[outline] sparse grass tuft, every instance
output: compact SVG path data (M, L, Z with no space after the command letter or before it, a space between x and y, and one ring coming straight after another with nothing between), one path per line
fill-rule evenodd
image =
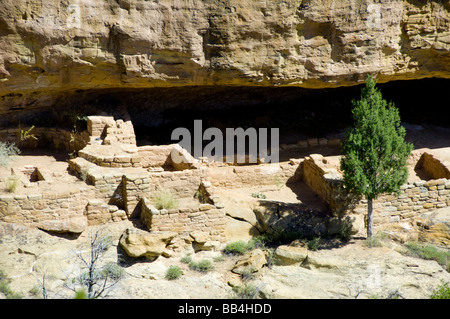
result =
M435 260L441 265L447 268L447 272L449 269L450 252L445 250L439 249L434 246L430 244L423 245L419 243L415 242L409 242L404 245L408 250L408 254L417 257L428 260Z
M257 287L250 283L245 283L244 285L240 286L233 287L234 296L232 297L239 299L255 299L259 291Z
M253 267L251 266L247 267L246 267L241 274L241 277L242 281L247 282L252 280L256 278L256 274L257 270Z
M383 232L380 232L375 235L371 237L367 237L364 243L365 246L371 248L375 247L379 247L383 246L382 240L386 238L387 234Z
M187 256L183 256L180 260L182 263L186 264L190 264L192 261L192 257L189 255L185 255Z
M18 188L20 182L18 177L13 175L9 177L8 177L6 181L6 191L12 193L13 193L17 190L17 186Z
M156 192L152 198L153 203L157 209L170 209L177 208L178 206L178 202L171 190L167 189L161 189Z
M204 273L208 272L212 270L213 270L213 266L210 260L204 260L197 262L191 261L189 264L189 268L196 271Z

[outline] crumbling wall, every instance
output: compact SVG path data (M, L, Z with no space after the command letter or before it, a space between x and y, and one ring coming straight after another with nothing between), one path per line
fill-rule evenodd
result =
M225 211L211 204L203 204L199 203L196 207L169 209L163 209L159 210L154 207L149 200L143 198L141 202L142 207L141 212L141 219L150 231L174 231L179 233L179 235L183 236L187 239L193 233L203 233L205 239L203 242L197 238L198 243L203 245L207 241L225 242L225 238L226 216ZM196 241L195 236L190 241Z
M374 222L375 225L402 221L416 217L425 212L445 207L450 206L450 179L442 178L438 178L440 179L411 181L401 186L398 195L381 195L373 202ZM335 215L340 216L347 214L363 214L367 213L367 200L351 196L344 188L341 175L336 168L336 162L329 164L334 160L317 154L306 157L303 166L303 179L310 187L315 192L328 204Z

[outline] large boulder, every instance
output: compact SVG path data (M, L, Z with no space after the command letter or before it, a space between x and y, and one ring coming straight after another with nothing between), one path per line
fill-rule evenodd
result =
M226 215L226 227L225 232L227 241L231 242L241 240L248 240L256 236L261 235L258 229L248 222L243 220L237 219Z
M277 248L274 252L273 258L275 259L277 265L283 265L283 266L287 265L302 264L308 256L308 251L305 247L292 246L282 245Z
M264 252L260 249L256 249L246 254L237 261L232 270L233 273L242 274L248 271L255 272L259 271L266 263L267 265L267 260Z
M164 232L150 232L133 228L127 228L120 239L119 243L128 256L136 258L143 257L153 260L159 257L170 243L177 235L177 233L168 231Z

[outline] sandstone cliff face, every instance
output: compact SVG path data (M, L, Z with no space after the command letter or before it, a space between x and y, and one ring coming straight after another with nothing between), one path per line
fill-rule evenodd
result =
M450 5L448 1L396 0L287 0L283 1L193 0L45 0L2 0L0 4L0 93L2 97L0 110L33 103L39 95L41 104L45 104L45 94L78 89L121 88L142 88L168 86L242 85L251 86L281 86L285 85L318 88L354 85L362 81L368 73L377 74L380 82L394 80L430 77L450 78Z

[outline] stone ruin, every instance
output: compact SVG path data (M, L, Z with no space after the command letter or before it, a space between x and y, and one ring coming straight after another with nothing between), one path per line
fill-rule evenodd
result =
M224 242L245 238L281 228L294 231L311 232L317 235L336 234L346 225L352 234L364 235L365 200L349 198L342 186L342 175L338 168L339 156L326 157L316 154L275 164L238 165L214 162L206 158L196 159L177 144L137 146L133 125L129 119L115 119L111 116L88 116L87 131L80 134L84 143L78 151L78 157L69 160L69 170L83 182L71 189L44 191L31 194L10 194L0 195L0 221L27 225L51 232L81 233L89 226L131 219L140 221L147 230L135 230L131 233L141 232L143 236L171 233L165 243L174 249L190 244L197 250L217 249ZM412 161L416 161L415 170L427 173L427 181L417 178L403 185L399 196L388 195L380 197L374 204L375 226L380 227L387 224L399 224L415 220L422 214L443 207L450 206L450 163L440 161L437 155L430 150L413 151ZM248 202L223 197L220 190L259 186L273 188L275 181L283 185L292 185L303 183L326 204L326 210L314 209L303 203L287 203L275 200L253 199ZM152 199L155 193L162 189L170 189L179 201L178 208L158 209ZM280 145L283 150L313 147L317 145L338 145L339 139L309 139L292 145ZM46 179L38 168L29 166L29 182L35 182ZM180 164L174 163L171 159L172 151L185 160ZM149 256L148 252L141 252L139 256ZM450 238L441 238L447 242Z

